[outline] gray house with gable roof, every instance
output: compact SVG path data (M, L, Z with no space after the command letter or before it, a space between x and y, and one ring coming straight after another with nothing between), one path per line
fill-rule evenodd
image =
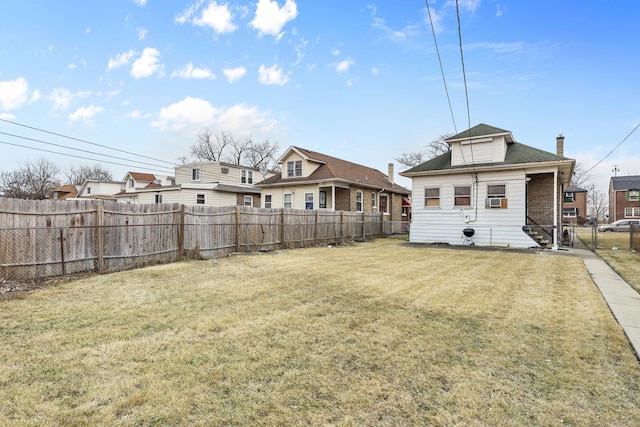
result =
M517 142L510 131L484 124L480 124L445 140L451 148L448 152L399 174L412 179L412 216L410 241L418 243L471 244L484 246L535 247L557 248L562 243L562 206L564 189L568 187L575 165L575 160L564 156L564 138L561 134L556 140L557 154L551 153Z

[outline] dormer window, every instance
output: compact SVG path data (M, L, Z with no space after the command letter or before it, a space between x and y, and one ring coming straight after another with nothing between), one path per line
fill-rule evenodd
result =
M241 175L241 182L244 184L252 184L253 182L253 171L249 170L242 170Z
M287 164L287 176L288 178L297 177L301 177L302 175L302 160L297 160L295 161L288 161Z
M128 181L128 186L129 188L133 188L135 183L134 180L135 179L130 178Z
M191 180L194 181L199 181L200 179L200 168L193 168L192 171L192 176Z

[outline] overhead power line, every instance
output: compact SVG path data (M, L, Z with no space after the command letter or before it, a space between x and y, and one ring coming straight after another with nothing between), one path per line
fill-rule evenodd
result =
M104 154L78 148L72 147L66 145L54 143L37 139L27 137L9 133L0 131L0 135L1 134L17 138L31 141L54 146L77 151L110 158L117 159L115 160L131 161L131 159ZM138 163L145 165L151 166L162 169L170 169L166 166L156 165L151 163L136 161Z
M142 158L168 164L172 166L177 166L177 163L171 162L132 152L89 141L54 132L43 129L36 127L27 125L13 121L5 119L0 118L0 121L4 122L45 133L68 139L108 149L135 156L135 157Z
M593 166L584 172L584 175L588 173L600 164L607 158L625 142L639 127L640 129L640 123L638 123L629 134L608 153L599 161Z
M94 161L98 161L119 166L124 166L128 168L137 169L141 169L154 171L158 171L158 167L154 168L146 167L135 165L125 164L111 161L99 160L92 158L70 154L57 152L55 151L26 146L4 141L0 141L0 144L2 144L39 151L54 154L62 155L75 158ZM170 170L170 168L165 167L166 170Z

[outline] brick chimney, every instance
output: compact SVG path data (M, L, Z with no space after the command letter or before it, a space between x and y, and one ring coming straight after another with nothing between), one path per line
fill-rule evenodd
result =
M564 138L563 134L558 134L560 135L556 138L557 146L557 155L561 157L564 157Z
M394 165L393 163L389 163L388 166L388 181L392 184L394 184Z

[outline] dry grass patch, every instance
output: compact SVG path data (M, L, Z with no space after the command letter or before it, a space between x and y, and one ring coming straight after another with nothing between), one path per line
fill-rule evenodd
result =
M5 425L437 425L633 425L640 417L640 368L625 338L578 258L559 255L418 247L394 240L380 240L348 247L307 249L221 259L216 266L210 260L180 263L94 277L28 294L25 298L0 301L0 364L0 424Z
M623 232L599 232L597 235L598 245L597 254L608 264L631 286L638 292L640 292L640 255L630 249L630 238L629 233ZM591 228L576 228L576 234L589 248L593 248L593 237Z

